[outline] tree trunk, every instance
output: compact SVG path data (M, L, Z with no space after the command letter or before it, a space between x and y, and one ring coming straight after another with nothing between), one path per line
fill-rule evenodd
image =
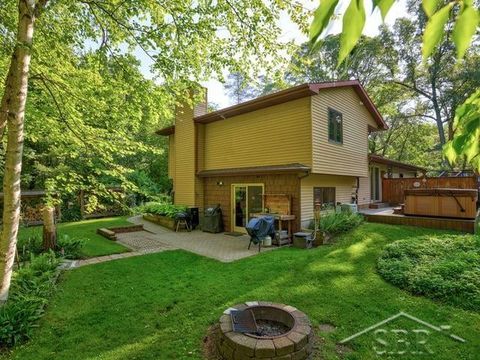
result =
M55 222L55 208L52 206L45 206L43 210L43 249L46 251L51 250L55 250L57 244L56 241L57 236Z
M0 241L0 303L7 301L14 262L20 214L20 179L21 171L24 133L23 133L25 109L28 86L28 78L35 19L35 0L19 0L19 17L17 31L16 44L10 65L9 75L6 81L4 94L6 98L2 100L2 108L6 107L7 145L5 159L5 169L3 185L4 198L3 225ZM0 124L2 131L5 125Z

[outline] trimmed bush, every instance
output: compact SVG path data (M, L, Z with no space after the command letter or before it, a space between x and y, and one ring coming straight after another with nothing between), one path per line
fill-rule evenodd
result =
M139 208L139 213L147 213L156 215L165 216L169 218L174 218L179 213L187 211L187 206L183 206L168 204L164 203L150 202Z
M327 233L331 235L336 235L347 232L357 227L362 223L364 219L361 215L357 213L347 212L334 212L321 215L319 225L319 230L323 232ZM310 227L313 229L313 222Z
M0 308L0 348L11 347L27 340L31 337L33 329L37 326L36 322L44 314L44 309L51 294L55 287L56 269L59 263L59 261L53 252L49 252L36 257L32 257L28 266L18 269L13 276L8 300L6 304Z
M446 235L442 237L425 237L414 239L400 240L386 246L377 263L378 272L389 282L405 290L466 309L480 311L480 238L473 236Z

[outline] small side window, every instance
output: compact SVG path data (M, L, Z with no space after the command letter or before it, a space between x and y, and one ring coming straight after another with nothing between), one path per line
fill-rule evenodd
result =
M336 196L335 195L335 187L314 187L313 189L314 207L318 202L321 206L322 211L323 210L333 208L335 207Z
M329 127L328 131L329 137L329 141L335 142L340 144L343 143L343 117L341 113L335 110L329 108L328 111L328 115Z

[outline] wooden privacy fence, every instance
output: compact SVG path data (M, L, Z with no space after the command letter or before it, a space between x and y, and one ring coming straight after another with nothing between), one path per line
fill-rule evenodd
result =
M475 176L471 176L467 177L436 177L414 178L382 178L382 201L393 204L397 204L404 203L404 191L410 189L428 189L441 188L464 189L475 189L479 190L479 177Z
M106 189L113 194L111 199L102 199L94 208L87 212L87 205L89 194L81 190L74 200L70 201L64 201L63 206L56 205L56 220L61 222L62 208L65 216L71 208L76 208L75 212L78 212L78 218L74 220L96 218L121 215L125 214L124 202L126 204L126 195L122 189L115 187L111 187ZM25 190L21 192L21 208L20 212L21 218L21 223L25 225L38 225L43 224L42 210L45 205L44 199L46 195L45 190ZM3 211L3 193L0 191L0 212ZM0 226L2 223L2 218L0 215ZM112 199L114 195L116 200Z

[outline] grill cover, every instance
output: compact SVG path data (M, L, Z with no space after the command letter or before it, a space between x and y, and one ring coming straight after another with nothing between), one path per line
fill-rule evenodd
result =
M253 218L247 223L246 229L255 244L259 242L259 241L267 236L271 236L273 238L275 235L274 221L275 221L273 217L269 216L261 216L263 217Z

